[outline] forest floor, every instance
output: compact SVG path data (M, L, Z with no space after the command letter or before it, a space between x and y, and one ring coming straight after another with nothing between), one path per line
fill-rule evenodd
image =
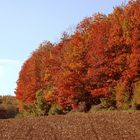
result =
M132 112L125 112L114 111L110 112L106 112L86 113L88 114L80 113L74 114L62 115L43 117L34 117L15 119L0 120L0 140L140 140L140 111Z

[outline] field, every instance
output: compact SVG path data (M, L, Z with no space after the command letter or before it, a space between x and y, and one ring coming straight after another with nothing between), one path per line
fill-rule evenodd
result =
M16 119L0 120L0 140L54 140L140 140L140 112L123 112L116 111L112 112L102 112L90 113L86 114L82 113L63 115L43 117L32 117L28 118Z

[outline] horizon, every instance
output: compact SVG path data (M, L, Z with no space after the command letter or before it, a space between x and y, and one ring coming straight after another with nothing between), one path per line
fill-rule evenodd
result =
M107 15L113 11L113 7L120 5L123 3L127 4L128 0L122 0L114 1L112 0L108 1L106 0L101 2L96 0L85 0L81 2L80 0L75 1L73 0L69 1L61 0L57 1L53 0L47 0L35 1L31 0L29 1L25 0L19 1L17 0L10 2L6 0L0 3L0 17L1 21L0 26L1 33L0 34L0 84L0 95L13 95L15 96L14 92L16 87L16 82L18 79L18 75L23 64L28 58L34 50L38 48L39 44L46 40L53 42L51 43L56 43L60 40L61 36L64 31L72 32L75 26L86 17L89 17L96 13L102 13Z

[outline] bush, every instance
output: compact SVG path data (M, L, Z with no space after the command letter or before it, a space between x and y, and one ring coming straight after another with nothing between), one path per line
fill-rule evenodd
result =
M113 89L111 89L112 91L111 90L112 94L107 96L108 97L104 97L100 98L100 102L97 103L99 104L92 105L91 110L90 108L89 112L93 112L105 110L115 110L116 108L116 102L115 97L115 93Z
M131 89L131 85L130 84L132 83L126 83L128 84L124 83L119 83L116 88L116 98L117 108L119 109L126 110L131 108L131 102L132 96L131 98L132 95L130 94L132 94L130 90Z
M36 115L37 116L41 116L48 115L48 113L50 109L51 105L50 105L45 101L42 90L41 90L37 92L36 95L36 100L35 107L33 111Z
M6 110L7 110L7 114L8 118L15 118L15 116L16 116L18 112L18 108L15 106L8 106Z
M89 113L98 112L96 111L101 111L103 108L104 107L100 104L96 105L93 105L89 111Z
M6 118L14 118L16 116L18 112L18 108L16 98L13 96L0 96L0 110L5 110L6 114Z
M136 82L134 85L133 92L134 96L133 94L132 104L132 108L135 109L136 109L140 110L140 81Z
M56 104L53 104L50 109L48 113L48 115L54 115L59 114L63 114L63 112L60 106Z
M35 116L34 112L33 114L34 106L31 104L27 104L23 103L22 106L22 111L18 112L18 115L17 113L16 118L20 118L25 117Z
M28 112L24 110L24 111L20 112L16 115L16 119L17 118L30 117L35 117L35 114Z
M101 99L101 104L102 108L106 108L115 107L113 103L112 104L113 101L108 98L101 98L100 101Z
M22 112L19 113L17 117L22 117L37 116L41 116L48 115L48 113L50 109L51 105L48 104L45 100L43 96L43 94L42 90L41 90L37 92L36 95L36 102L33 104L23 104L23 108Z

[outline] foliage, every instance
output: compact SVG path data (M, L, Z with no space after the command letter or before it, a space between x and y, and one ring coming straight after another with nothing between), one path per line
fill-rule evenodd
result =
M112 13L107 16L99 13L85 19L79 23L74 33L71 35L64 33L59 43L55 44L51 44L50 42L43 42L37 50L36 49L24 64L19 75L19 78L17 82L16 97L19 102L19 108L23 108L24 104L28 104L33 109L25 108L37 115L41 115L54 114L62 111L64 113L74 110L83 110L81 111L89 110L93 104L93 106L100 104L105 108L116 107L119 109L128 109L132 107L132 104L139 104L139 90L136 85L134 87L135 80L140 77L140 5L140 0L135 1L131 0L127 5L115 7ZM35 94L39 91L39 94Z
M103 98L99 99L101 100L101 105L103 108L107 108L114 107L115 108L114 104L115 106L115 100L110 98L105 97L107 98Z
M36 92L36 100L34 104L25 104L23 105L23 109L18 115L18 117L22 117L33 116L41 116L48 115L48 113L50 109L51 105L48 104L45 100L43 94L44 93L40 90L41 91Z
M55 104L53 104L50 109L48 113L48 115L54 115L59 114L63 114L63 112L59 105Z
M133 91L134 93L132 102L132 106L136 108L134 109L139 109L140 111L140 81L137 81L134 85Z
M33 111L36 115L37 116L47 115L51 106L48 104L47 103L44 98L43 95L42 91L38 91L36 94L36 98L35 109Z

